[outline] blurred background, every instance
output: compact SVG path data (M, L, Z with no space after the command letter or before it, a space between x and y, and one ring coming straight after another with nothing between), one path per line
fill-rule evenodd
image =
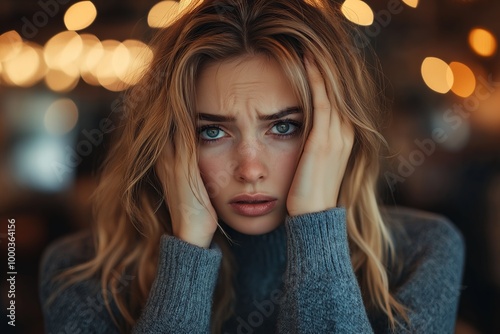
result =
M46 246L58 237L89 227L92 218L88 199L96 184L95 172L108 148L109 138L116 124L112 121L120 110L122 91L137 82L139 71L147 66L152 54L146 43L155 29L167 26L187 2L118 0L82 1L54 0L0 0L0 229L2 318L0 332L13 332L13 327L7 325L6 309L9 302L5 273L9 271L7 256L8 219L15 219L16 255L16 333L43 333L43 322L37 287L39 260ZM363 53L368 46L376 50L387 81L386 93L393 101L385 134L392 148L393 157L388 162L380 184L383 201L387 204L409 206L446 215L462 232L467 244L466 265L456 333L500 333L500 58L497 45L500 34L500 0L341 0L343 13L360 27L355 35L357 49Z

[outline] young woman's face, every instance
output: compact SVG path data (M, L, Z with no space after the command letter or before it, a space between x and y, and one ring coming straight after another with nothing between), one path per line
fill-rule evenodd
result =
M267 59L264 55L211 64L202 71L196 85L196 104L199 122L198 129L199 142L198 147L200 172L206 188L219 218L232 228L242 233L255 235L270 232L283 223L286 215L286 199L300 155L300 135L303 119L303 114L290 84L276 61Z

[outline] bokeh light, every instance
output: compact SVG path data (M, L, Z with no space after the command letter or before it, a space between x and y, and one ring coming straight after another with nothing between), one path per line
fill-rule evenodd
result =
M67 133L73 129L77 123L78 119L78 109L75 103L71 99L67 98L63 98L57 100L50 105L47 110L44 117L44 125L48 133L56 135L62 135Z
M76 66L67 66L64 70L54 69L49 69L45 77L45 82L48 88L55 92L68 92L74 89L78 83L80 75Z
M89 34L82 34L80 36L82 40L83 45L82 50L79 57L76 59L74 64L77 68L79 73L84 80L84 81L88 83L85 78L89 75L90 71L87 64L87 60L91 51L96 45L100 46L101 42L95 35ZM97 79L93 80L91 79L93 85L98 85ZM95 56L97 56L97 61L101 58L99 54ZM90 75L92 79L94 77Z
M349 20L356 24L364 26L368 26L372 24L374 19L374 15L372 10L368 4L363 1L359 0L347 0L341 5L341 10L345 17Z
M35 72L31 78L32 82L32 86L33 85L37 83L43 79L46 74L48 70L48 68L44 60L43 47L40 45L33 42L25 42L24 44L34 49L36 52L40 61L37 71Z
M144 71L151 63L153 56L153 52L149 46L148 46L139 40L131 40L126 40L121 44L126 48L127 52L128 61L125 68L116 64L122 64L122 60L120 58L126 56L121 56L123 51L118 52L118 47L113 56L115 69L115 70L119 78L124 82L130 85L136 84L140 79ZM125 65L124 60L123 63Z
M32 86L42 79L46 71L45 63L43 62L42 51L41 47L39 45L29 42L31 43L23 43L21 49L15 57L3 63L2 79L7 83L14 86L27 87Z
M95 5L90 1L81 1L74 4L68 8L64 16L64 22L67 29L75 31L84 29L91 25L94 21L97 15L97 11Z
M462 63L458 62L451 62L449 65L452 71L453 75L453 84L451 88L452 92L461 97L465 98L469 96L474 92L476 85L476 80L473 71L466 65Z
M26 186L48 192L55 192L63 190L70 186L74 173L73 169L68 170L67 166L62 164L65 160L65 148L67 144L55 138L45 137L34 137L26 140L14 148L13 153L14 176L17 182Z
M83 80L88 84L96 86L100 85L96 75L96 71L95 70L98 65L100 60L103 56L104 50L102 43L98 39L91 42L89 37L89 41L86 42L85 41L87 39L83 39L88 48L86 51L84 47L84 53L82 54L82 58L80 66L80 74Z
M64 70L65 67L75 62L79 57L83 48L83 42L81 37L75 31L65 31L54 36L45 44L44 53L44 59L49 68Z
M9 60L16 56L21 50L23 46L23 42L21 37L15 30L11 30L0 35L0 62Z
M151 28L162 28L167 27L173 23L177 18L182 10L181 6L179 2L173 1L161 1L153 6L150 10L148 14L147 20L148 24Z
M450 67L447 63L440 59L435 57L426 57L422 63L421 68L421 74L424 81L428 87L436 92L444 94L448 92L452 88L454 80L452 71Z
M418 5L419 1L417 0L403 0L403 4L404 3L413 8L416 8Z
M122 55L126 54L128 56L126 47L122 46L124 45L118 41L114 40L106 40L102 42L103 52L101 57L96 66L90 69L91 73L96 77L100 85L109 90L114 91L120 91L125 89L129 86L123 82L118 76L113 65L115 51L120 53Z
M129 51L127 47L123 43L119 43L113 50L112 59L111 63L113 71L117 78L121 79L125 74L131 62L131 56Z
M185 10L187 10L195 8L203 2L203 0L179 0L179 4L178 13L180 15L182 15Z
M481 28L475 28L470 31L469 36L469 44L473 51L479 55L485 57L489 57L495 54L497 47L497 42L495 36L489 31L485 29Z

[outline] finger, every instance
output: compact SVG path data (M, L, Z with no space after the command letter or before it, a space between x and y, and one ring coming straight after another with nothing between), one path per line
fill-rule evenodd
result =
M175 157L177 165L176 168L176 174L177 182L182 179L185 187L190 187L189 192L194 191L194 195L200 203L206 202L208 196L205 196L206 190L203 193L203 184L199 168L196 154L188 154L188 147L182 139L180 133L178 133L175 138L175 146L176 152Z
M339 111L335 109L331 110L330 125L330 135L333 141L339 145L344 146L344 143L352 142L353 132L353 127L350 121L341 119Z
M307 51L306 52L304 59L308 73L312 96L313 96L313 106L314 110L313 121L313 127L319 129L318 134L324 134L328 133L330 140L343 146L344 141L352 146L354 135L354 129L352 124L347 120L341 119L339 111L333 105L327 91L325 81L311 53ZM320 130L328 131L327 133Z
M331 106L326 89L324 79L315 62L312 58L310 54L305 56L305 60L306 69L311 89L311 93L313 101L313 128L317 129L321 133L325 133L322 131L327 131L330 123Z

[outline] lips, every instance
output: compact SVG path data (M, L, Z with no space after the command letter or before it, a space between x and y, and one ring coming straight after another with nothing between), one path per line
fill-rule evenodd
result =
M243 194L234 197L229 203L235 213L243 216L252 217L262 216L272 212L276 205L277 199L272 197L260 194Z

